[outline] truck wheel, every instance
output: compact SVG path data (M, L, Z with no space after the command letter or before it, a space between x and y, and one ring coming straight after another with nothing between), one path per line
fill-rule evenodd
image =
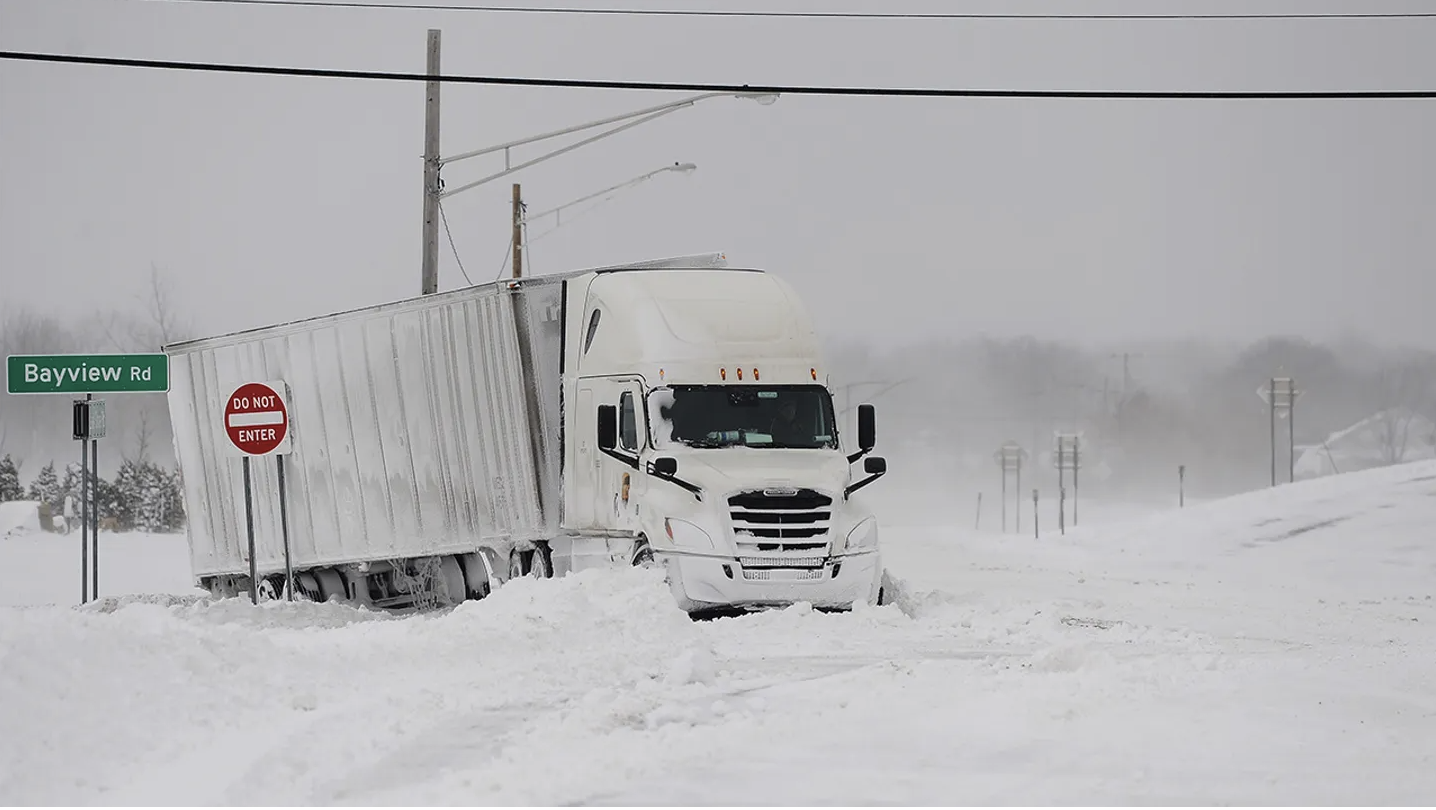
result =
M657 567L656 559L650 545L645 541L640 541L633 555L632 564L635 567L639 567L652 568Z

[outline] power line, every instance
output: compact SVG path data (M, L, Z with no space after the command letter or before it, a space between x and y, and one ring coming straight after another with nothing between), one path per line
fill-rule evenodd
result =
M457 250L442 203L440 201L438 208L447 239L457 264L463 276L470 286L473 286L473 282L469 277Z
M1238 14L1222 13L1157 13L1069 14L1059 13L1020 14L1007 13L895 12L823 12L647 9L629 8L527 7L497 5L384 2L364 2L360 0L142 0L148 2L311 8L328 8L430 11L450 11L558 15L681 17L876 20L1234 20L1347 19L1405 19L1436 18L1436 12L1344 12L1322 13L1303 12Z
M456 84L561 88L708 92L760 95L804 95L898 97L1059 98L1074 99L1237 99L1260 100L1305 99L1436 99L1436 90L1275 91L1135 91L861 87L845 86L721 84L717 83L593 80L452 75L430 76L426 74L383 71L326 69L85 56L28 52L0 51L0 60L162 69L167 70L320 78L335 78L417 82L433 81Z

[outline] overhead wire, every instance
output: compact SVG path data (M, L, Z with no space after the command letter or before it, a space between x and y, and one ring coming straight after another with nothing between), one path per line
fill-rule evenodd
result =
M550 15L564 15L654 17L820 19L865 20L1081 20L1085 21L1108 20L1266 20L1407 19L1436 18L1436 12L1281 12L1233 13L1203 12L1139 13L1027 13L949 12L861 12L691 9L597 8L554 6L527 7L508 5L383 2L365 2L361 0L137 0L141 2L308 8L440 11Z
M1436 90L1198 91L1124 90L1046 90L910 87L728 84L722 83L568 79L414 73L389 71L332 69L91 56L38 52L0 51L0 61L21 61L217 73L367 80L558 88L708 92L761 95L865 96L869 97L1107 99L1155 100L1166 99L1290 100L1351 99L1436 99Z

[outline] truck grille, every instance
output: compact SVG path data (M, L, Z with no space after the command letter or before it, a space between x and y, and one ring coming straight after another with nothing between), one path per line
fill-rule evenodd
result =
M730 514L740 554L746 556L762 551L765 565L782 564L773 554L791 553L797 557L812 558L814 552L827 552L832 498L811 489L789 489L782 491L749 491L729 497ZM811 559L801 559L793 564L811 565Z

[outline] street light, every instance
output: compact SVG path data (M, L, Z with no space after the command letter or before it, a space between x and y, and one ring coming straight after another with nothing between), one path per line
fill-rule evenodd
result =
M567 208L642 183L659 174L667 172L677 172L688 175L697 169L694 163L676 163L663 167L601 190L570 201L564 204L523 218L523 224L526 229L529 222L551 214L556 216L555 226L531 239L525 238L525 244L535 241L562 226L561 211Z
M463 153L438 160L441 166L501 151L505 153L506 169L452 189L439 192L438 198L443 199L503 177L671 113L710 98L731 97L751 99L765 106L772 104L779 96L775 93L741 93L711 92L598 120ZM629 122L577 142L516 165L510 163L510 149L623 121Z
M564 204L536 214L521 214L517 221L518 228L514 228L514 236L510 238L510 247L513 247L514 238L520 241L524 255L527 256L529 245L563 227L563 209L609 194L640 183L667 171L674 171L689 174L699 169L693 164L681 164L674 162L662 168L655 169L647 174L641 174L631 180L624 181L606 188L564 203ZM528 239L528 223L553 213L557 224L535 237ZM503 275L505 267L508 267L508 254L505 250L503 266L497 272ZM515 250L516 256L521 251Z
M438 76L439 72L439 31L430 29L428 73L431 77L427 91L424 169L424 203L421 273L421 294L437 293L438 229L443 213L441 204L443 199L504 177L537 164L711 98L726 97L746 98L765 106L775 102L780 94L752 92L711 92L496 145L443 158L439 154ZM505 154L505 169L449 190L444 190L440 172L442 166L501 151ZM511 149L611 124L620 124L597 134L516 165L510 162ZM515 207L520 205L516 188Z

